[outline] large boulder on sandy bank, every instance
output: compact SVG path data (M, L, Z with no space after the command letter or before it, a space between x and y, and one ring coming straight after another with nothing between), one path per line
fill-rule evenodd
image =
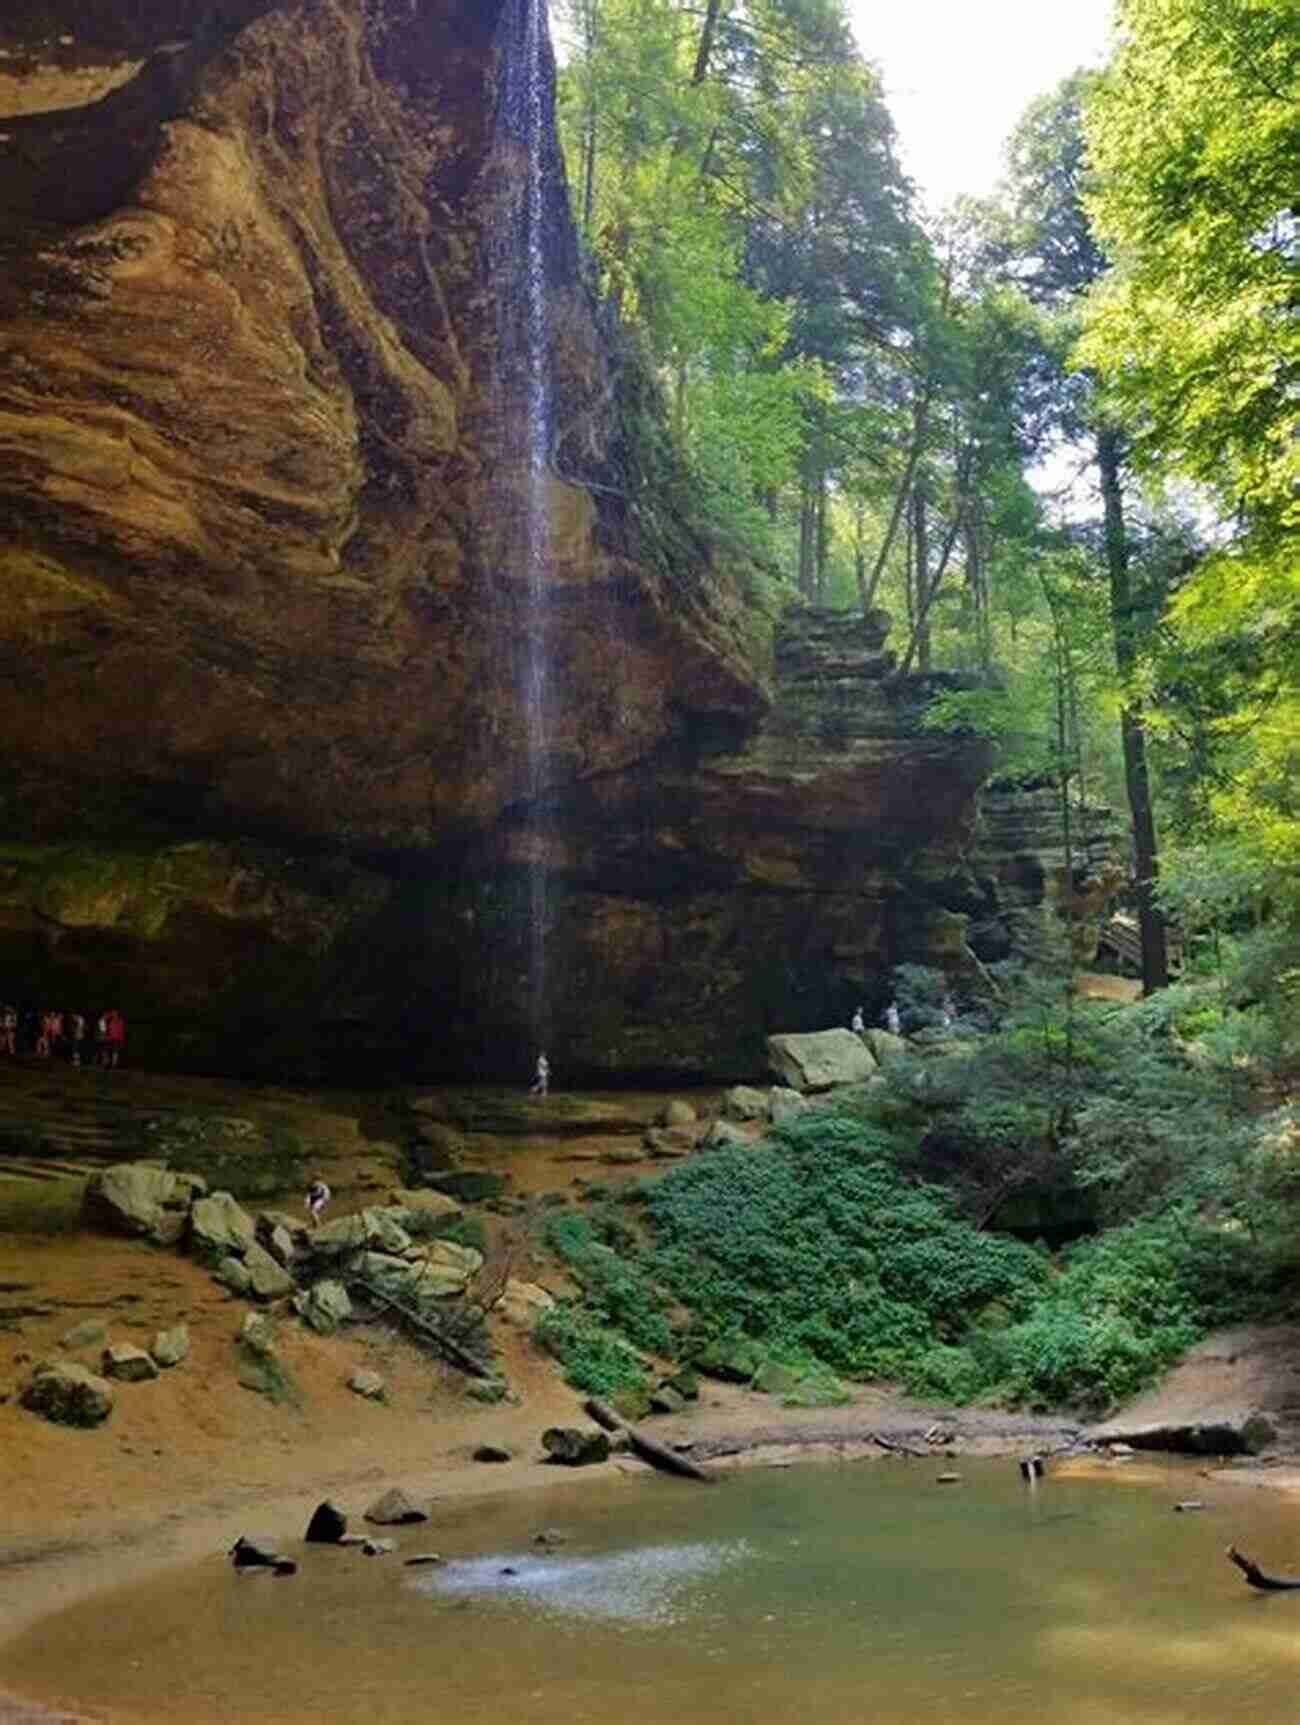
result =
M256 1226L252 1218L228 1192L217 1192L197 1200L190 1212L190 1229L192 1248L196 1257L206 1264L214 1265L227 1258L243 1259L256 1239Z
M86 1185L81 1211L87 1226L133 1237L144 1237L159 1245L175 1245L182 1237L192 1204L206 1192L206 1184L198 1175L176 1172L147 1163L122 1163L91 1176Z
M364 1512L365 1520L378 1525L404 1525L426 1522L429 1518L426 1512L418 1508L401 1488L393 1487L386 1492Z
M876 1072L876 1061L871 1051L856 1034L844 1027L810 1033L781 1033L767 1038L769 1066L780 1079L791 1088L804 1093L824 1091L842 1085L865 1082Z
M355 1266L359 1278L382 1293L416 1303L464 1294L470 1280L482 1266L482 1255L475 1250L449 1241L435 1240L422 1250L419 1258L403 1259L376 1252L362 1253Z
M84 1428L94 1427L106 1419L113 1408L113 1392L109 1382L78 1364L60 1360L40 1366L22 1390L20 1396L21 1405L55 1423Z
M903 1037L879 1028L873 1028L865 1031L865 1039L877 1061L882 1065L891 1060L902 1058L907 1052L907 1046Z
M292 1292L295 1285L293 1279L280 1263L263 1247L254 1241L247 1248L243 1262L249 1277L249 1291L253 1298L262 1301L274 1300Z
M411 1236L398 1220L398 1212L390 1207L370 1207L341 1216L310 1233L305 1247L312 1259L339 1259L355 1252L373 1251L398 1257L412 1246Z
M566 1428L552 1427L543 1432L541 1441L549 1461L561 1465L575 1467L597 1464L608 1460L610 1453L609 1434L598 1428Z

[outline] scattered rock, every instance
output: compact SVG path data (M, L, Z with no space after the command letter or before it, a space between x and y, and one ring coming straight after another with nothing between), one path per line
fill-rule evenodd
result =
M1175 1512L1191 1512L1204 1510L1206 1504L1201 1500L1182 1500L1173 1505Z
M792 1089L805 1093L823 1091L837 1086L864 1082L876 1073L876 1061L872 1052L857 1035L844 1027L810 1033L783 1033L767 1037L769 1065L779 1078Z
M438 1565L444 1561L440 1554L431 1552L414 1554L404 1559L404 1566L411 1567Z
M548 1528L539 1530L533 1537L533 1544L546 1549L553 1549L563 1545L568 1542L569 1536L561 1530Z
M102 1321L91 1319L78 1324L63 1335L60 1346L70 1351L102 1344L107 1339L107 1326Z
M249 1279L249 1291L254 1298L263 1301L277 1299L293 1291L295 1285L292 1277L268 1250L254 1241L248 1245L242 1264Z
M134 1382L153 1380L159 1376L159 1369L149 1353L131 1344L119 1343L105 1348L101 1358L101 1370L104 1377L121 1381Z
M510 1450L502 1446L485 1443L477 1446L473 1452L473 1459L478 1462L485 1463L506 1463L513 1460L513 1455Z
M251 1312L244 1317L237 1339L240 1345L258 1357L269 1358L275 1355L275 1328L270 1318L261 1313Z
M543 1432L541 1440L549 1461L559 1465L578 1467L606 1462L610 1454L609 1438L606 1432L598 1428L568 1428L552 1427Z
M293 1264L297 1256L296 1236L277 1213L262 1212L257 1219L257 1240L279 1265L287 1268ZM305 1238L305 1228L302 1232Z
M740 1126L724 1118L719 1118L710 1125L702 1141L701 1148L714 1149L749 1145L753 1140Z
M347 1381L347 1387L362 1398L373 1400L383 1400L385 1395L385 1383L380 1375L370 1370L357 1369Z
M704 1374L729 1382L750 1383L763 1363L763 1354L758 1345L747 1338L740 1337L713 1341L694 1357L692 1364Z
M188 1356L190 1345L189 1329L185 1322L156 1334L150 1349L153 1359L160 1368L172 1368Z
M229 1257L242 1259L256 1240L256 1227L253 1220L228 1192L217 1192L195 1201L190 1213L190 1234L192 1249L201 1262L214 1266Z
M182 1237L193 1202L206 1192L206 1183L197 1175L173 1171L146 1163L122 1163L89 1177L82 1201L82 1215L87 1225L134 1237L145 1237L160 1245L175 1245Z
M228 1256L219 1260L212 1272L213 1278L235 1295L242 1297L249 1295L252 1285L252 1276L240 1257Z
M650 1406L653 1412L668 1414L680 1412L685 1407L685 1398L669 1384L665 1383L660 1385L651 1393Z
M698 1136L698 1127L694 1124L682 1126L653 1127L647 1131L644 1141L645 1146L654 1157L661 1159L675 1159L687 1156L695 1149Z
M316 1508L309 1522L304 1538L307 1543L316 1543L339 1544L346 1533L347 1515L330 1500L325 1500Z
M642 1148L630 1145L613 1145L600 1152L599 1160L606 1165L630 1165L643 1161L645 1153Z
M770 1093L768 1108L768 1118L773 1125L780 1126L796 1118L810 1108L810 1101L798 1091L786 1086L775 1086Z
M730 1121L757 1121L766 1117L768 1102L767 1092L750 1086L737 1085L726 1091L722 1106L724 1118Z
M696 1110L690 1103L680 1099L673 1099L668 1101L658 1116L657 1124L667 1127L692 1127L697 1121Z
M74 1362L60 1360L39 1366L20 1394L21 1405L55 1423L82 1428L94 1427L108 1418L113 1406L113 1391L106 1380Z
M306 1324L318 1334L327 1336L335 1333L341 1325L351 1320L353 1313L352 1304L344 1284L326 1278L296 1296L293 1302L294 1309Z
M361 1548L364 1554L369 1557L381 1556L392 1553L396 1548L396 1543L394 1539L369 1536L364 1539Z
M696 1372L688 1368L680 1370L664 1380L664 1386L672 1389L686 1401L697 1400L699 1395L699 1381Z
M276 1575L287 1576L297 1573L297 1566L295 1562L280 1555L269 1540L241 1536L229 1552L233 1567L239 1572L263 1571Z
M959 1473L953 1472L945 1472L936 1476L936 1483L943 1484L953 1484L962 1482L962 1477Z
M414 1237L423 1236L463 1214L463 1206L446 1193L427 1189L402 1189L392 1190L388 1195L386 1207L398 1217L402 1226Z
M503 1294L493 1309L511 1323L519 1327L531 1330L539 1317L555 1305L554 1297L542 1286L512 1278L507 1281Z
M429 1519L427 1513L416 1506L403 1490L394 1486L377 1500L364 1512L366 1520L378 1525L403 1525L423 1522Z
M903 1057L907 1051L907 1044L902 1036L894 1035L883 1029L870 1029L865 1032L866 1041L877 1061L882 1065L888 1061Z

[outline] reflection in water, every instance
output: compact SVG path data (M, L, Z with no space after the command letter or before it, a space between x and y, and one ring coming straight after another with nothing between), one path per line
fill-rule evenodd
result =
M745 1556L746 1542L641 1546L623 1552L578 1558L494 1555L453 1562L427 1576L418 1586L429 1593L451 1596L516 1595L535 1606L589 1618L619 1619L662 1626L676 1623L687 1604L698 1610L698 1583Z
M439 1508L434 1539L450 1561L440 1570L411 1571L346 1550L304 1547L300 1574L288 1581L239 1582L222 1559L84 1604L52 1620L0 1653L9 1686L137 1725L307 1725L403 1725L448 1716L464 1725L575 1725L635 1718L638 1725L865 1725L1217 1725L1242 1716L1273 1725L1295 1718L1300 1651L1300 1595L1253 1596L1222 1556L1230 1538L1281 1568L1300 1569L1300 1515L1286 1499L1198 1484L1204 1516L1173 1515L1188 1478L1172 1471L1142 1488L1093 1479L1050 1479L1031 1497L1009 1463L965 1460L962 1487L938 1489L926 1464L880 1463L738 1475L708 1493L684 1483L583 1480L549 1495L543 1515L569 1535L559 1552L535 1550L538 1505L514 1498Z

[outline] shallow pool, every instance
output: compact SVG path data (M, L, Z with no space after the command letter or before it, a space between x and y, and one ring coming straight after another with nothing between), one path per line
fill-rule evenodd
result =
M1233 1540L1270 1567L1300 1569L1300 1513L1272 1494L1208 1485L1192 1471L1137 1470L1105 1479L1050 1479L1031 1492L1009 1462L956 1462L961 1484L938 1485L936 1464L892 1461L739 1473L713 1489L668 1480L578 1480L546 1498L458 1504L424 1528L402 1531L403 1552L440 1549L449 1561L424 1571L343 1549L303 1548L300 1575L286 1580L237 1578L221 1558L86 1603L48 1621L0 1654L5 1683L24 1694L81 1705L114 1721L329 1721L344 1725L395 1725L428 1719L524 1725L866 1725L986 1725L1221 1725L1232 1716L1279 1722L1300 1716L1300 1595L1254 1595L1222 1555ZM561 1530L565 1543L550 1550L532 1542L539 1527ZM1176 1500L1204 1496L1202 1513L1174 1513Z

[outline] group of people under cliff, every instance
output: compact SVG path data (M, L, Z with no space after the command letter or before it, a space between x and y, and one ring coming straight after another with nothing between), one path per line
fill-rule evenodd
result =
M62 1059L75 1067L93 1064L113 1069L121 1064L126 1038L126 1020L117 1008L107 1008L96 1014L50 1007L20 1007L0 1004L0 1053L13 1058L28 1057L40 1060Z

